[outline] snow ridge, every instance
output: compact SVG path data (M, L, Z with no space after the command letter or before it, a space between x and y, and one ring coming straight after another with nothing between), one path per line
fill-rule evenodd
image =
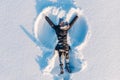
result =
M70 45L72 49L70 52L70 64L72 72L73 73L81 71L87 66L87 64L83 56L80 48L84 48L83 47L87 41L86 39L88 38L88 26L83 13L82 10L74 5L71 0L67 0L71 3L67 6L64 5L68 3L66 0L65 2L61 1L62 2L55 0L51 0L47 1L45 0L45 2L40 1L36 0L36 8L38 15L35 21L34 26L34 30L33 30L34 35L30 35L24 28L25 27L21 27L23 30L34 43L39 47L42 52L38 57L37 55L36 61L39 65L40 67L40 71L44 74L42 75L47 75L52 76L54 80L70 80L72 74L65 72L64 75L60 76L58 75L59 73L59 68L58 53L54 51L55 46L57 42L57 38L55 32L46 21L44 17L47 16L57 25L59 21L59 18L63 18L64 16L65 21L70 22L75 15L78 15L79 17L79 18L70 30L69 29L68 36L68 40ZM43 6L39 6L39 4L41 2L46 5ZM58 5L59 3L59 7ZM61 4L61 8L60 6ZM38 9L39 7L39 11Z

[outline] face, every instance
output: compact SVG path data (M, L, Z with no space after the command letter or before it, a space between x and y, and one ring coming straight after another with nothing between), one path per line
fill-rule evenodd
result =
M64 26L64 22L62 21L60 24L61 28L62 27Z

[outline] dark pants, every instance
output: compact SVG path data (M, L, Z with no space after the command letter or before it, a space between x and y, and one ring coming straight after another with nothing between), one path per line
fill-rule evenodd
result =
M69 63L69 55L70 47L67 43L66 45L57 45L55 49L58 51L59 56L60 68L61 69L63 70L63 64L65 61L65 67L67 63L68 65Z
M59 58L60 64L63 64L62 58L66 59L65 60L65 63L69 63L69 51L67 50L62 50L62 49L58 51L59 55Z

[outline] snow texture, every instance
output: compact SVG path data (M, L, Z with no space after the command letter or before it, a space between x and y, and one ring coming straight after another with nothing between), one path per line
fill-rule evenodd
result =
M54 0L24 0L26 1L20 0L1 0L0 3L0 80L63 80L61 79L67 80L71 80L69 79L76 80L120 80L120 62L119 64L120 58L120 41L120 26L120 14L120 5L119 7L120 1L118 0L92 0L88 1L84 0L75 0L74 5L71 1L73 0L60 0L62 1ZM85 30L89 30L85 36L83 35L84 38L79 38L78 40L79 35L73 37L76 38L77 36L77 42L79 42L78 46L77 43L73 44L74 40L70 40L70 36L69 38L69 42L72 47L72 52L75 52L75 59L78 58L80 66L80 67L78 66L79 69L72 74L64 73L66 74L58 76L59 70L58 62L57 58L58 56L57 54L53 55L53 51L53 47L50 47L46 48L46 46L42 44L39 40L41 40L40 35L37 37L38 34L34 35L36 34L34 33L39 33L39 31L35 31L35 24L37 19L39 18L40 14L49 8L54 8L54 9L59 11L59 12L63 11L63 13L62 14L58 16L48 16L52 19L56 19L55 23L57 24L58 17L62 15L69 15L70 9L74 9L77 10L78 6L83 8L78 10L80 10L80 20L83 21L84 25L88 26L83 29L81 26L82 31ZM66 16L65 20L70 20L69 17ZM85 63L84 58L87 62L86 68L84 64ZM44 70L43 66L47 66ZM42 64L44 61L45 60L45 64ZM76 25L78 24L76 23L72 28ZM69 30L69 36L71 32ZM41 54L45 52L45 55ZM50 31L51 29L49 25ZM71 29L71 31L73 30L75 29ZM52 33L49 35L53 35ZM83 67L81 67L82 63ZM61 9L58 8L61 7ZM50 43L49 46L51 46ZM51 14L53 13L48 13Z
M61 79L58 74L60 73L59 66L59 62L58 53L54 51L57 40L55 32L47 22L45 19L45 16L47 16L53 21L55 25L57 25L59 21L59 18L65 18L63 19L69 23L75 15L78 15L79 17L77 21L73 26L68 33L69 33L69 43L72 49L70 52L70 65L72 72L73 73L77 72L81 70L86 67L86 63L80 51L81 44L84 44L88 31L88 26L84 17L81 10L77 7L73 6L73 4L71 1L71 5L66 6L68 7L64 7L64 4L68 4L67 3L62 1L62 3L59 1L58 0L56 4L59 4L59 6L48 6L50 5L43 7L43 8L36 19L34 25L34 36L30 35L30 33L24 29L25 28L21 26L21 27L26 34L33 40L34 43L38 45L42 52L38 57L36 60L40 67L40 71L41 69L42 73L52 75L55 79L56 80L56 78ZM65 72L64 76L61 77L65 80L69 80L70 79L70 75L69 74ZM46 1L46 5L51 3ZM40 3L43 1L39 2ZM41 6L40 7L41 9Z

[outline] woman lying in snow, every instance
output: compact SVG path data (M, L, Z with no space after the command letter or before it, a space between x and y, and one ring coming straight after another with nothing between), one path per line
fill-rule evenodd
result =
M69 55L70 47L67 42L67 33L68 31L72 26L75 22L77 20L78 16L76 15L70 23L66 22L65 23L63 18L61 18L59 19L59 23L60 24L56 25L51 21L49 17L45 16L46 21L48 22L51 27L55 30L58 40L58 42L55 48L55 49L59 54L60 69L60 74L63 74L64 73L63 64L64 62L62 60L63 57L62 56L66 57L65 58L65 68L70 74L72 72L70 68L69 61Z

